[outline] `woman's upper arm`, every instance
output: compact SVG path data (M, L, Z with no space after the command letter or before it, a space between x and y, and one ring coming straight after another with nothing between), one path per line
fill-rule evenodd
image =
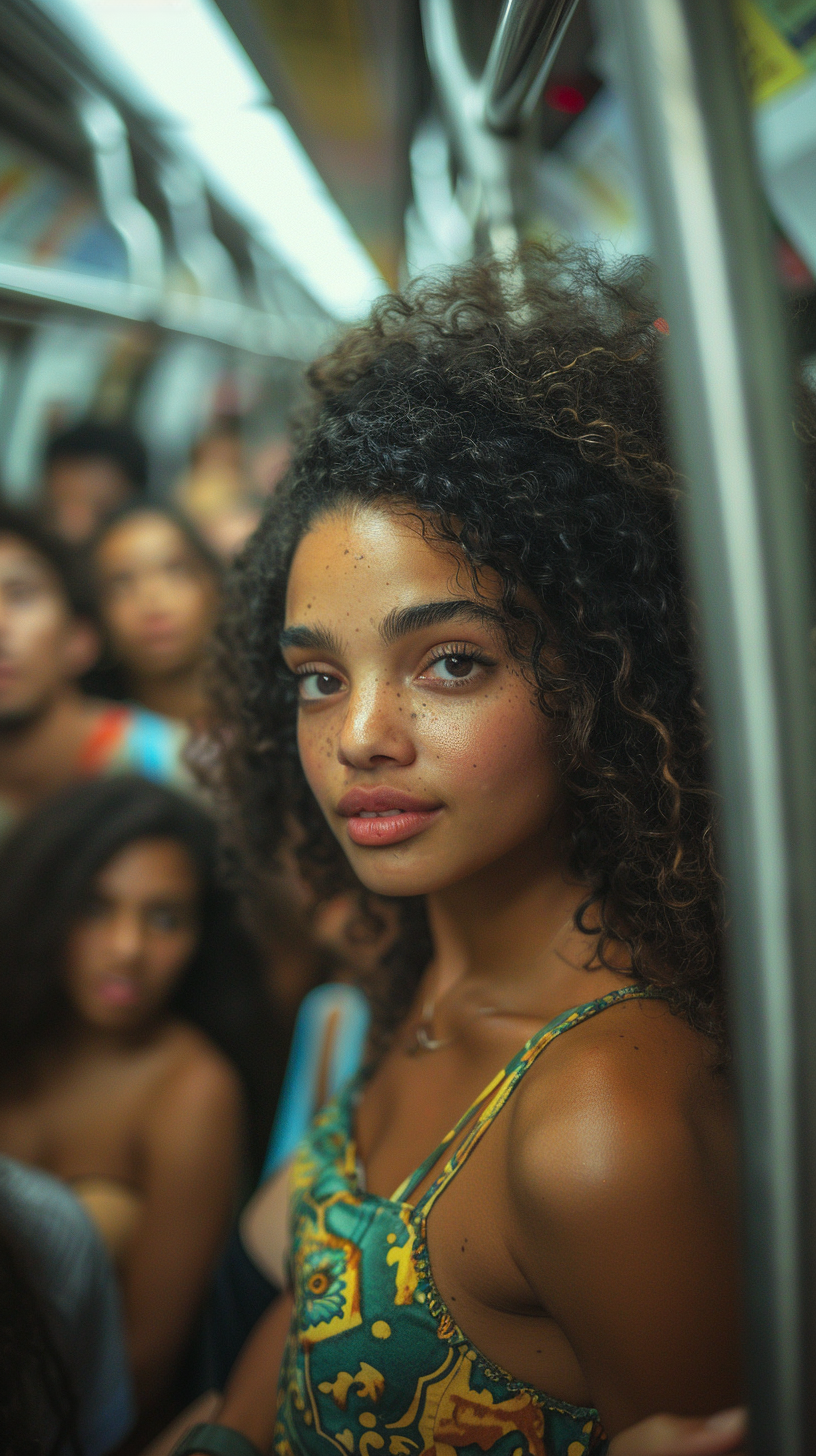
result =
M205 1053L176 1074L158 1100L144 1135L145 1206L123 1268L123 1285L127 1339L140 1404L149 1405L170 1379L218 1253L235 1200L242 1141L242 1105L237 1077L227 1063L215 1054Z
M740 1400L738 1333L739 1316L735 1210L728 1177L714 1171L666 1076L649 1076L648 1058L633 1073L605 1048L567 1060L557 1076L538 1079L519 1104L511 1146L509 1180L520 1263L539 1300L566 1335L585 1373L593 1399L610 1434L660 1410L685 1415L706 1415Z

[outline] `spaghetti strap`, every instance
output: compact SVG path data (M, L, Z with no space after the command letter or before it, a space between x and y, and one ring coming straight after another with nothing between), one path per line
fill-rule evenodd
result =
M427 1237L428 1210L541 1050L557 1035L622 999L660 993L632 986L564 1013L537 1032L482 1093L442 1143L391 1200L367 1191L359 1169L354 1138L355 1084L326 1105L313 1121L294 1158L290 1180L291 1278L294 1309L282 1365L275 1450L279 1456L296 1451L303 1456L342 1456L380 1444L379 1456L476 1452L476 1456L590 1456L600 1456L609 1446L597 1409L564 1401L495 1365L470 1342L434 1283ZM427 1195L418 1196L419 1180L434 1179L444 1160L446 1165ZM405 1191L413 1192L416 1202L396 1201Z
M604 996L560 1014L531 1036L522 1048L482 1091L455 1125L419 1167L405 1179L392 1196L394 1202L408 1202L413 1191L421 1184L452 1142L472 1123L464 1139L444 1165L437 1177L416 1205L426 1213L469 1156L527 1071L544 1049L558 1036L598 1014L620 1001L634 999L660 998L664 993L658 988L634 984L608 993Z

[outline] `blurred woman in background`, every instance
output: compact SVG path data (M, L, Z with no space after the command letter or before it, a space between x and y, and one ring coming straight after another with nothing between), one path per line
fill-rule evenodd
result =
M216 621L221 597L221 569L217 559L192 525L184 517L167 508L150 505L134 505L115 515L103 528L96 541L93 556L101 614L111 648L121 674L123 695L158 713L198 726L206 716L204 672L207 647Z
M266 1051L268 1025L252 945L236 920L232 900L216 880L215 826L196 806L158 786L126 777L79 786L47 806L14 833L0 855L0 1069L0 1151L52 1173L71 1185L96 1221L119 1269L128 1347L138 1402L144 1411L169 1390L234 1208L242 1159L242 1091L239 1067L256 1119L265 1099L255 1072Z
M192 778L184 759L190 733L183 724L127 703L107 701L106 684L99 680L96 665L102 647L96 605L79 558L28 513L0 503L0 835L72 782L102 775L133 773L189 792Z

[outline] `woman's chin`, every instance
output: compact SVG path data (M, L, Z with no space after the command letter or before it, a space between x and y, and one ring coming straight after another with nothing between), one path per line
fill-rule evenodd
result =
M405 846L395 846L391 848L363 849L346 845L345 850L353 871L364 887L373 893L388 897L414 897L425 896L444 889L462 877L462 872L446 864L441 864L436 856L421 855Z

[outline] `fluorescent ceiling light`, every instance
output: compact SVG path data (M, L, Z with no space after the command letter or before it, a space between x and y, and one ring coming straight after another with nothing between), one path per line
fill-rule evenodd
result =
M212 0L39 0L40 4L143 113L174 134L176 145L196 156L214 193L240 217L254 237L278 255L311 293L336 318L357 318L386 285L281 112L275 108L263 81Z

